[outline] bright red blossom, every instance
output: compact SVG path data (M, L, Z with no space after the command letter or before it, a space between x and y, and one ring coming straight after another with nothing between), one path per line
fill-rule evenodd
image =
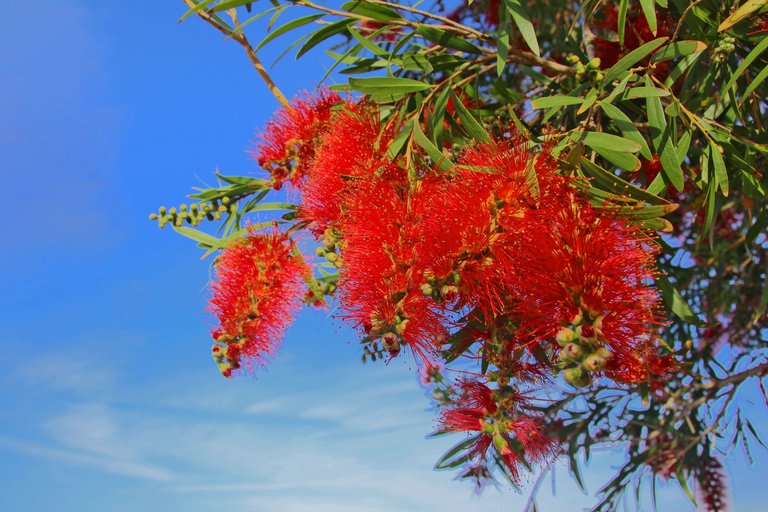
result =
M341 102L341 98L337 93L321 90L315 97L306 96L302 99L295 99L290 106L279 111L273 119L269 121L264 131L260 134L255 149L251 153L261 167L268 171L272 178L273 189L279 190L286 180L299 188L314 158L315 147L321 134L326 131L333 114L333 107Z
M253 233L223 250L216 263L216 279L211 285L213 293L208 307L219 320L220 327L211 334L220 345L214 345L213 355L223 365L222 370L227 376L245 360L249 364L262 364L276 352L286 327L299 307L299 301L303 295L303 283L308 269L301 259L295 256L293 244L287 236L278 232L264 234Z

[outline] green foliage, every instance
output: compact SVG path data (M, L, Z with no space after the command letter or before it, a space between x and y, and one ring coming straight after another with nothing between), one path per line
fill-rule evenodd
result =
M433 7L375 0L346 2L336 8L306 0L272 0L272 6L240 22L247 1L192 1L182 20L196 13L230 36L272 13L269 28L280 19L289 19L263 37L255 49L278 43L296 49L296 58L323 49L341 82L331 87L367 97L381 107L383 124L395 120L401 128L388 156L411 164L422 157L439 172L451 172L458 147L515 129L554 149L562 173L574 177L595 203L649 230L661 232L658 285L667 308L668 324L662 328L670 353L683 361L678 378L663 391L644 384L619 390L595 384L592 388L566 393L544 410L561 424L561 436L574 478L583 486L579 461L596 443L625 447L628 461L603 488L595 510L614 510L626 489L650 471L678 481L683 491L695 500L688 483L703 477L700 461L714 457L713 446L726 437L725 428L746 443L746 431L756 438L755 428L740 412L735 423L733 405L741 382L766 375L768 254L766 196L768 64L768 8L766 0L744 0L729 10L718 0L643 0L531 0L475 1L449 17L439 2ZM199 202L195 217L161 210L154 218L196 241L209 254L242 235L246 216L264 210L289 211L277 219L297 230L293 204L261 202L270 186L268 180L217 175L223 183L190 196ZM471 437L454 446L436 465L440 469L457 467L467 460L462 450L474 441ZM445 344L448 360L472 350L459 330ZM222 221L218 237L189 226L205 218ZM334 282L335 277L323 276L318 282ZM725 343L730 346L724 357L719 350ZM230 12L231 24L220 18Z

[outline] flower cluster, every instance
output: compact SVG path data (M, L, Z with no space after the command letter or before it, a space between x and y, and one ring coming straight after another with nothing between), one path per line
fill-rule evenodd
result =
M558 373L573 387L587 387L596 377L626 384L646 382L667 372L674 363L659 350L659 297L652 285L657 247L652 235L622 219L610 204L594 206L582 194L575 179L563 175L549 147L539 148L515 132L466 146L455 163L444 167L412 146L408 161L391 149L400 127L368 103L347 101L322 91L317 98L302 98L269 124L259 143L258 161L271 175L275 188L288 179L303 198L296 217L321 245L316 251L339 271L332 285L308 290L302 286L309 272L285 233L253 234L225 250L220 258L211 306L222 327L215 334L214 354L226 376L241 365L241 358L260 363L272 354L300 298L322 305L321 295L333 295L339 304L340 316L360 331L366 354L387 354L390 359L404 352L435 382L447 382L434 370L460 357L483 359L483 371L446 389L440 429L477 433L463 455L472 475L484 475L495 465L504 468L513 483L519 480L520 467L546 463L557 450L555 441L543 433L544 420L532 405L534 390L548 385Z
M228 377L243 365L263 364L275 353L285 329L299 305L298 300L303 296L303 285L308 269L300 257L295 256L293 245L286 235L276 232L263 234L253 233L227 247L218 258L216 264L216 279L212 285L213 294L210 301L210 309L218 318L220 327L213 331L212 336L215 342L212 348L212 354L224 376Z

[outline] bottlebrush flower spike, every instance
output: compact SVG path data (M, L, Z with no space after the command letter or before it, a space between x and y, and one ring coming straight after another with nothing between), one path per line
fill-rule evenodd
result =
M216 263L216 279L211 286L213 293L208 308L218 318L220 327L212 333L215 342L213 355L224 375L228 377L245 362L249 366L262 364L276 353L286 327L290 323L304 293L304 279L309 270L301 258L294 255L295 248L287 235L275 231L271 233L252 233L224 249Z
M301 218L310 222L310 229L318 236L337 223L350 204L357 201L355 194L356 186L360 183L377 179L381 176L388 180L398 181L404 179L405 173L400 167L388 161L386 153L394 137L393 129L388 126L382 127L378 111L373 107L362 103L354 105L350 104L336 116L323 136L317 151L316 159L308 175L308 179L303 191L303 202L300 212Z
M728 509L726 478L722 464L715 458L711 456L703 459L701 463L698 467L697 473L699 502L703 505L706 512L723 512Z
M415 356L417 363L433 363L440 342L446 335L441 311L434 303L431 297L425 296L415 278L416 256L414 249L414 235L416 220L411 209L405 181L391 183L384 176L374 181L358 183L350 196L346 214L339 228L344 233L342 245L342 269L339 287L342 309L347 320L374 338L396 336L399 344L405 345ZM398 351L386 347L394 357Z
M256 148L250 153L260 166L270 173L274 190L279 190L286 180L299 188L314 157L315 148L320 136L326 131L333 114L333 107L341 102L341 98L337 93L321 90L315 97L305 94L304 98L295 98L290 107L282 109L267 124L256 143Z
M656 346L656 332L660 325L658 292L649 284L655 275L654 266L658 250L654 240L638 227L632 226L610 213L603 214L570 191L563 199L560 207L543 208L530 219L531 225L519 232L520 241L516 258L519 273L515 281L515 312L520 318L519 342L553 342L562 328L572 329L576 336L574 343L585 348L583 366L590 371L602 369L606 359L611 357L609 375L624 382L626 375L620 369L637 361L639 352L649 346ZM568 345L564 347L564 361L572 361L581 358L582 350L567 354ZM578 380L582 372L577 367L566 379ZM588 355L596 347L608 348L607 352ZM591 361L599 356L603 361Z
M488 467L488 451L491 446L495 448L496 456L503 461L513 482L518 484L521 465L545 462L554 451L555 442L541 433L542 426L538 420L516 411L512 407L502 408L497 404L495 393L484 384L474 380L466 379L459 382L460 394L456 401L456 407L443 411L439 419L442 428L446 431L480 432L478 438L467 447L467 460L471 468ZM505 398L504 403L517 400L521 405L525 405L525 397L513 395Z

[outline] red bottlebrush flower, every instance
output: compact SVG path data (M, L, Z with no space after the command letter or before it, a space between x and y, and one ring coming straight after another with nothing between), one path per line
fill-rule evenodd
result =
M710 456L703 459L699 465L697 471L699 503L704 506L705 512L724 512L728 507L726 481L726 477L721 463L715 458Z
M411 213L404 184L394 184L382 178L371 182L360 182L349 197L350 201L340 229L343 234L342 249L342 268L339 291L346 318L357 327L361 327L373 337L395 336L398 341L410 349L419 363L432 361L439 343L445 336L441 313L430 298L423 294L414 278L415 259L413 231L417 223ZM386 347L393 356L399 351Z
M555 442L542 434L542 424L536 419L517 413L512 418L513 410L499 407L494 396L494 391L478 381L466 379L459 382L460 394L456 401L456 407L443 411L439 421L444 430L449 431L480 432L476 439L467 449L471 467L487 466L486 458L489 447L494 446L497 455L504 463L514 483L519 481L520 465L542 462L552 454ZM524 398L517 395L512 397L524 402ZM504 402L508 402L511 397L507 397Z
M377 179L381 176L387 179L399 180L404 178L404 170L388 161L386 154L394 135L392 128L388 126L382 128L378 113L373 108L363 104L347 105L347 110L340 112L335 118L324 135L303 191L303 202L300 212L301 217L310 222L310 229L318 236L338 222L349 203L355 201L355 189L359 183Z
M342 101L338 93L321 90L314 98L306 94L303 99L294 99L291 106L280 110L273 119L268 122L264 131L259 136L255 149L250 153L260 166L270 173L274 189L279 190L286 180L299 188L314 157L315 148L321 135L327 129L333 114L332 108Z
M659 296L650 283L654 275L655 256L658 250L653 240L641 229L630 225L611 214L604 215L569 191L560 207L540 209L537 216L532 216L530 226L520 232L516 262L519 271L515 286L515 311L520 318L519 339L537 342L553 340L561 326L573 326L584 339L595 339L599 345L605 345L616 357L612 359L614 365L620 366L633 356L636 348L655 344L656 331L660 323L658 315Z
M218 258L216 264L216 279L211 285L213 293L208 307L219 319L220 327L212 333L221 350L214 350L214 357L227 377L231 374L231 370L239 368L244 359L247 364L262 364L275 354L285 329L297 309L304 292L303 287L304 279L309 270L302 260L293 254L294 247L287 235L277 232L265 234L253 233L227 247Z
M481 145L468 149L461 159L452 178L426 178L420 185L419 194L425 198L415 205L419 210L418 234L414 238L421 273L426 275L432 287L441 291L446 284L458 288L459 304L479 307L487 313L499 313L507 309L509 272L516 242L516 230L531 209L539 207L541 199L552 194L555 188L564 186L565 179L554 174L555 166L547 151L537 156L531 153L526 140L514 134L510 139Z

